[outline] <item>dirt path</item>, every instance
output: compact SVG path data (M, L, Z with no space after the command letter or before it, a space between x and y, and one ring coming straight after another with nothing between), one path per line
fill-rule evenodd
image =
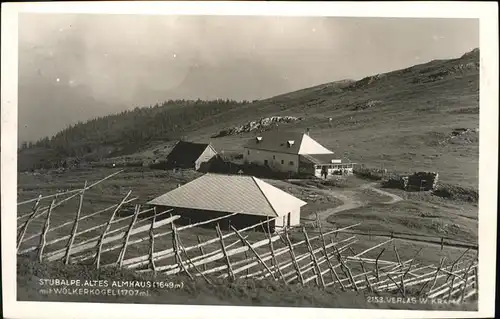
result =
M382 202L376 202L379 204L392 205L404 200L402 197L380 189L376 187L378 183L374 182L370 182L351 189L335 189L337 190L320 189L314 188L314 190L336 198L342 201L342 205L317 212L317 215L323 225L332 225L328 220L329 215L362 207L370 207L368 206L374 202L361 201L359 197L359 190L368 189L390 198L390 200ZM407 238L397 236L398 240L413 242L420 245L425 246L439 247L441 244L434 241L423 239ZM465 247L464 245L449 243L445 243L444 246L456 249L463 249L467 248L478 249L474 247ZM316 214L313 213L304 219L306 223L315 222ZM375 235L371 234L370 237L389 238L389 235ZM311 189L310 187L302 186L297 186L306 189Z
M404 199L399 196L386 191L380 189L375 187L376 184L377 186L377 183L371 183L360 186L360 188L369 189L378 193L386 196L391 197L391 200L386 202L382 202L385 204L394 204Z
M342 205L332 208L317 212L318 218L324 223L329 223L327 220L330 215L349 210L362 207L366 207L370 204L359 200L357 194L356 190L365 189L369 189L383 195L387 196L391 198L391 200L382 203L384 204L391 205L403 200L404 199L396 195L379 189L374 186L378 183L367 183L353 189L347 190L342 189L336 190L315 189L315 191L318 191L334 197L342 201L343 203ZM307 186L302 188L308 188Z

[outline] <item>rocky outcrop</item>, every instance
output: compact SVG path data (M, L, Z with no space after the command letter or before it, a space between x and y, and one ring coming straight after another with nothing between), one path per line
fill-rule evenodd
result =
M478 142L478 138L479 128L456 128L443 140L438 143L441 144L453 143L456 144L471 143Z
M234 135L256 131L263 130L270 127L270 126L277 125L285 123L290 123L300 121L304 118L299 117L287 116L274 116L270 117L262 118L259 120L246 123L245 124L222 130L216 134L211 137L214 138L223 137L225 136Z
M375 107L376 106L382 103L382 101L378 100L369 100L362 103L358 103L353 106L352 109L353 110L357 111L358 110L362 110Z
M467 63L462 63L451 66L447 68L436 71L429 74L426 72L421 72L420 76L417 77L412 80L413 83L426 83L433 82L445 79L445 78L450 76L459 75L471 70L475 71L479 71L480 67L480 62L469 62Z
M366 77L347 86L348 91L349 90L354 90L362 88L364 88L371 85L376 82L377 82L386 77L387 74L377 74L375 75Z

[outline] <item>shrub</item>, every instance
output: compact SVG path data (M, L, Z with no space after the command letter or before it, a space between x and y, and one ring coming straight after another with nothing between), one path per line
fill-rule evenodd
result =
M355 168L353 171L354 174L362 178L379 181L383 179L385 175L386 171L384 170L370 168L360 167L359 168Z
M477 203L479 197L478 190L474 188L469 188L448 184L442 184L437 187L437 189L433 191L433 195L449 199L461 200L461 201Z

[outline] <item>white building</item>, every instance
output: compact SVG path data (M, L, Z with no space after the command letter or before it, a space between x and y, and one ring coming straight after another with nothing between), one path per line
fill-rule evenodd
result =
M289 132L267 132L267 133L259 135L249 141L244 147L244 158L245 162L269 167L275 171L297 173L301 172L315 174L315 164L308 159L313 155L318 156L330 163L333 161L338 162L332 151L326 148L313 139L307 133Z

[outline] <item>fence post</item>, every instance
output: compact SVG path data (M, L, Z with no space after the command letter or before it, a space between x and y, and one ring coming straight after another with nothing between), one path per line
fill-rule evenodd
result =
M220 229L219 224L217 224L216 229L217 232L219 236L221 247L222 250L228 267L228 274L231 281L235 279L231 263L225 247L225 246L222 233Z
M205 255L204 250L202 246L199 246L199 250L201 254L201 256L204 256ZM197 235L198 246L199 245L203 242L202 241L200 235ZM207 269L207 265L205 264L203 264L203 271L206 271Z
M175 225L173 221L171 223L172 235L173 247L175 254L175 259L181 270L187 274L190 278L191 279L193 279L193 277L184 264L180 254L180 250L182 250L186 256L189 262L190 259L181 243L180 238L178 234L177 227L176 229ZM197 270L198 270L194 264L192 264L196 271Z
M156 221L157 211L156 212L156 207L153 208L153 214L154 212L153 218L151 222L149 234L150 238L150 264L153 271L154 275L156 275L156 266L154 260L154 225Z
M132 191L129 191L126 196L125 196L117 207L116 207L107 223L105 229L101 235L98 241L97 247L98 247L95 258L94 263L95 264L97 269L99 269L100 265L100 260L103 242L104 239L106 234L109 230L116 214L121 208L122 206L130 195Z
M337 247L333 246L336 256L341 266L341 270L343 271L345 276L350 280L355 291L358 291L358 288L356 283L352 275L352 273L349 267L345 264L340 252Z
M246 273L247 279L250 273L250 267L246 269ZM246 249L245 254L245 260L248 260L249 258L248 252Z
M270 220L268 216L267 221L267 233L269 240L269 244L271 252L272 260L272 264L278 271L279 277L282 278L286 285L286 279L285 279L281 269L278 261L275 254L274 247L272 240L272 236L271 231Z
M312 263L313 261L314 269L313 267L315 274L316 272L316 281L317 285L323 288L325 287L325 284L324 279L321 273L321 269L318 264L318 262L314 253L314 251L310 243L310 241L306 231L305 227L303 227L303 231L305 240L310 256Z
M77 212L72 230L70 239L68 240L68 244L64 260L64 264L69 264L69 261L71 252L71 248L75 239L79 221L81 211L83 203L83 201L85 190L87 186L87 181L85 181L84 187L81 193L80 198L79 204Z
M43 229L40 239L40 241L38 253L38 258L40 263L42 262L43 256L43 251L45 247L47 241L46 240L47 233L50 226L50 218L53 207L55 202L57 198L57 195L56 197L51 203L48 210L47 215Z
M383 253L384 253L385 249L386 248L383 248L377 257L375 261L375 266L376 274L377 284L380 280L379 271L378 262Z
M17 250L19 250L21 244L24 238L27 228L29 224L35 217L39 210L40 200L41 202L42 196L40 194L36 202L33 207L32 212L27 219L21 229L18 235L17 242Z
M292 260L292 263L298 276L299 281L303 287L304 284L304 279L302 274L294 252L292 243L291 243L288 232L290 231L287 229L285 229L285 236L286 242L288 245L288 250Z
M397 250L396 244L394 243L392 244L394 244L393 248L394 246L394 251L397 258L398 262L402 267L403 265L400 258L399 254Z
M140 205L136 205L135 212L130 224L124 237L124 242L117 261L117 266L118 268L122 268L123 261L126 251L128 243L130 237L130 233L132 230L137 219L138 215L140 211Z
M323 253L327 261L331 274L333 282L333 286L335 283L335 279L340 284L342 291L346 290L336 271L331 261L331 256L328 255L328 252L326 246L326 242L323 231L321 226L319 229L322 247L323 249Z

